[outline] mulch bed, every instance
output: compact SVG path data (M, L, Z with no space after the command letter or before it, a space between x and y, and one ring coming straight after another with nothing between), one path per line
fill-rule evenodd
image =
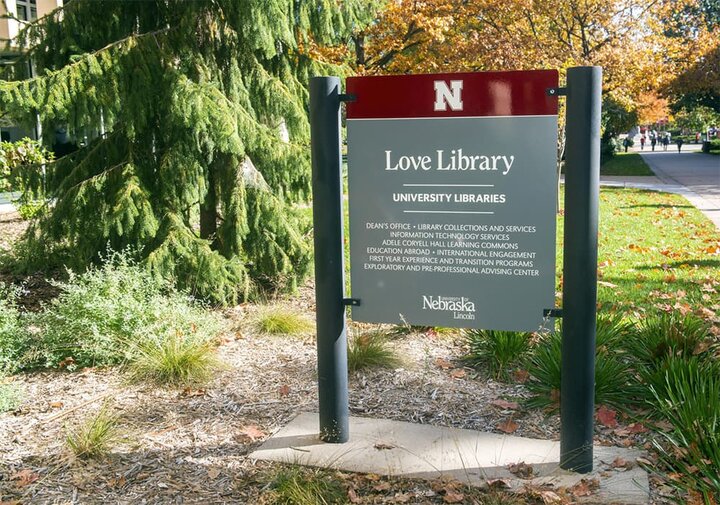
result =
M0 415L0 503L264 503L277 465L247 458L259 444L301 412L317 411L316 354L314 336L284 337L257 334L251 322L257 306L245 305L224 311L229 326L218 351L227 366L204 388L169 389L147 384L128 384L121 368L89 369L74 372L52 371L16 375L13 380L24 394L18 410ZM375 369L350 374L350 407L352 415L500 432L510 418L516 425L513 435L551 439L559 438L559 417L521 407L529 393L522 383L503 383L491 379L485 371L465 367L461 359L465 351L462 336L429 330L398 335L391 343L402 359L402 365L392 370ZM109 456L98 460L77 460L65 445L66 430L99 410L104 403L120 418L121 433ZM337 474L340 479L353 479L355 503L448 503L447 494L431 483ZM644 434L628 436L598 425L596 442L607 444L637 445L645 443ZM287 304L310 316L314 310L313 285L307 285ZM20 231L24 223L0 214L0 236L7 237L7 229ZM377 326L357 326L349 327L350 336ZM665 503L657 494L653 502ZM469 499L461 503L477 503Z

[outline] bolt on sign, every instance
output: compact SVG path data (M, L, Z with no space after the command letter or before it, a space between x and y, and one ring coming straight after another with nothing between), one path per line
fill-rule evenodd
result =
M557 185L557 98L547 92L559 85L556 70L359 77L347 79L347 93L356 97L347 107L351 282L352 296L361 302L351 310L355 321L527 331L537 330L547 322L543 312L554 307Z

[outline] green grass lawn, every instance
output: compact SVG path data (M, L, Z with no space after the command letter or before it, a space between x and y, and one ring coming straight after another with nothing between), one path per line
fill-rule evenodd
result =
M634 314L639 317L652 312L675 310L682 312L692 311L707 318L712 316L709 311L720 314L720 233L709 220L683 198L673 194L618 188L602 188L600 195L599 249L598 256L598 304L604 310L618 310ZM562 219L558 219L558 272L562 267Z
M651 170L638 153L627 152L629 153L620 152L603 164L600 169L601 175L634 176L650 176L654 175Z

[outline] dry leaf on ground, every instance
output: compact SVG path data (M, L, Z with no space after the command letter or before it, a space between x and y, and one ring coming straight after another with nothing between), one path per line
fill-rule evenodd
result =
M505 433L509 434L513 433L517 430L519 426L516 422L510 418L505 421L497 425L497 429Z

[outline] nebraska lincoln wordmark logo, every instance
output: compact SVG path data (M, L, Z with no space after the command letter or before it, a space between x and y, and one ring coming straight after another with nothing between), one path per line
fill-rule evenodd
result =
M430 296L422 295L422 309L426 310L448 312L453 312L453 319L475 320L475 303L464 297Z

